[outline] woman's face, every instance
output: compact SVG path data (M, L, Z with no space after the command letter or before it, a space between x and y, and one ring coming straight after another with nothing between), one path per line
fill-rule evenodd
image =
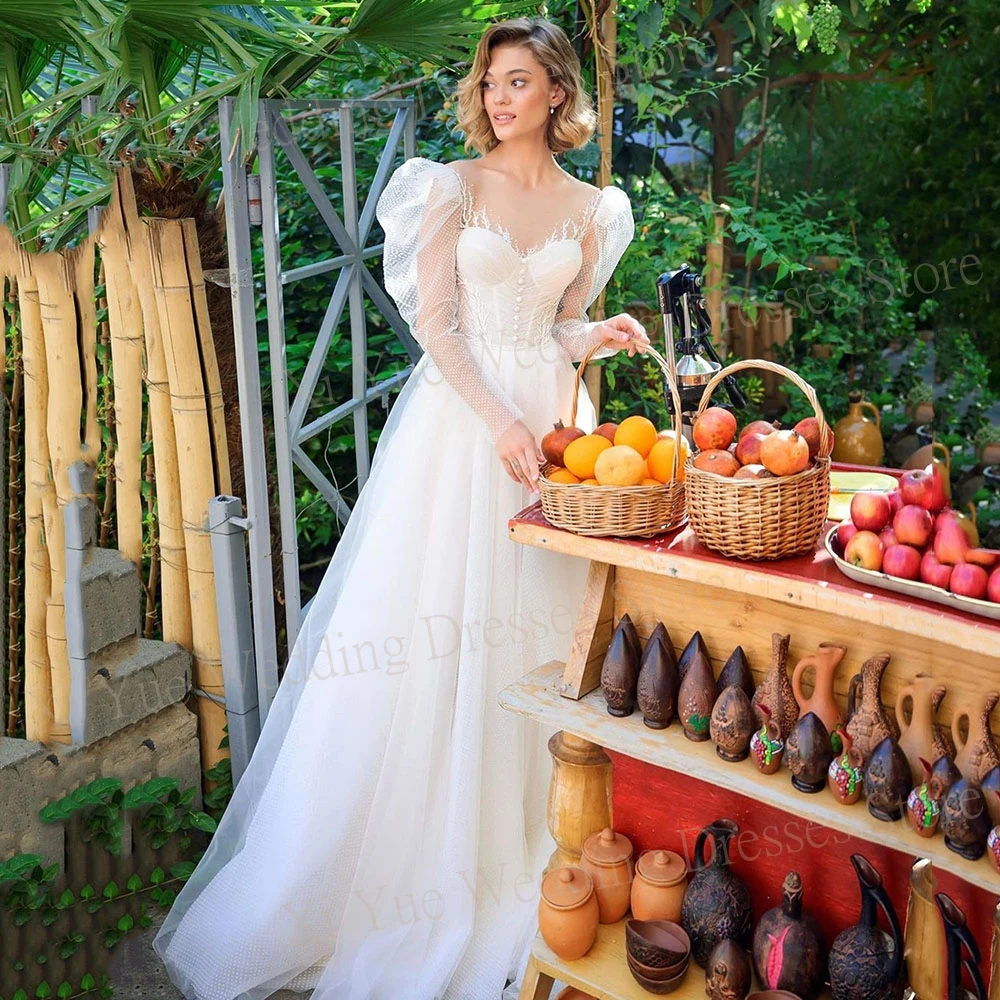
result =
M492 51L490 64L481 86L484 107L491 120L495 134L501 142L531 134L546 128L550 115L550 107L557 105L565 98L561 87L551 84L545 69L528 47L520 44L497 45Z

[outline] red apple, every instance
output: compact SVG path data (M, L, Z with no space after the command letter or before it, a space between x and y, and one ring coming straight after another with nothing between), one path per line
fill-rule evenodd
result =
M954 567L950 582L950 590L957 595L981 600L986 598L988 587L988 576L985 569L980 566L967 563L960 563Z
M980 540L976 524L973 518L950 507L945 507L937 516L935 520L935 531L947 521L952 520L959 524L965 532L972 547L978 547Z
M902 498L899 488L897 487L889 492L887 495L893 515L899 511L904 504Z
M737 424L735 416L723 407L714 406L708 408L695 420L692 430L693 441L700 451L718 450L725 450L729 447L736 435Z
M857 534L859 530L850 519L846 519L838 526L836 537L841 553L845 553L847 546L853 537Z
M748 424L740 431L739 436L740 440L749 434L758 433L766 435L777 429L780 429L780 424L776 422L772 423L764 420L756 420Z
M907 470L900 479L900 491L904 504L915 504L935 513L946 507L948 501L941 474L936 465L932 464L925 469Z
M899 543L891 525L886 527L879 533L879 537L883 544L884 549L887 549Z
M922 557L920 565L920 579L924 582L947 590L952 573L952 567L946 564L940 563L935 556L932 550L927 550Z
M750 434L742 436L736 446L735 455L742 465L754 465L761 464L761 445L768 435L754 432Z
M810 461L808 446L804 438L793 430L779 430L766 436L761 445L761 463L776 476L787 476L796 474L805 470Z
M878 571L882 568L883 560L883 546L878 536L872 532L864 531L858 531L850 540L845 550L845 560L854 565L865 569Z
M856 493L852 499L850 507L851 519L860 530L868 530L878 533L890 522L891 510L888 498L885 494L875 493Z
M914 547L904 544L897 544L885 552L882 567L883 572L894 577L911 580L919 580L921 563L921 553Z
M981 566L987 569L992 568L1000 558L1000 552L993 550L981 548L971 548L966 552L965 559L966 562Z
M933 533L934 522L930 512L921 506L914 504L907 504L894 516L892 526L897 539L900 543L920 548L927 544Z
M967 536L955 520L951 520L942 525L934 537L933 547L935 555L940 562L955 565L963 562L970 547Z
M989 575L987 589L987 599L992 602L1000 604L1000 566Z

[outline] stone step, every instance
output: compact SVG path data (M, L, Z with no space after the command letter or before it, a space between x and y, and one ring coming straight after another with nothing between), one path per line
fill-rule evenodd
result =
M83 611L87 625L86 651L88 656L131 637L139 635L142 588L135 564L121 555L118 551L93 546L87 550L81 576L83 596Z

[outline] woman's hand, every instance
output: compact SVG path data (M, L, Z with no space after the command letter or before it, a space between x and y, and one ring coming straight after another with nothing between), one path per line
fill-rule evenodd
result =
M644 353L646 347L650 345L650 341L643 326L633 317L627 313L622 313L603 321L595 332L605 340L611 339L614 343L608 346L616 347L619 351L627 346L629 358L637 352Z
M538 446L532 433L522 421L517 420L501 435L496 444L496 450L507 473L514 481L520 483L531 492L537 492L539 466L545 459Z

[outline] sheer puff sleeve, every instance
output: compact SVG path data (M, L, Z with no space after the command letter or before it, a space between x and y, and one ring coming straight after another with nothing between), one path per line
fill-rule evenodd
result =
M505 392L497 377L477 359L471 339L457 326L458 286L456 247L462 228L462 181L453 168L417 156L403 163L393 174L378 200L375 213L385 233L383 257L384 284L417 342L431 358L443 377L484 423L494 443L523 414Z
M620 188L609 186L602 190L598 206L581 242L583 260L580 270L563 295L552 331L553 338L566 350L573 361L580 361L595 342L604 338L595 332L601 323L588 321L587 310L599 296L634 236L634 221L628 196ZM613 355L620 348L610 347L598 350L593 357L604 358Z

